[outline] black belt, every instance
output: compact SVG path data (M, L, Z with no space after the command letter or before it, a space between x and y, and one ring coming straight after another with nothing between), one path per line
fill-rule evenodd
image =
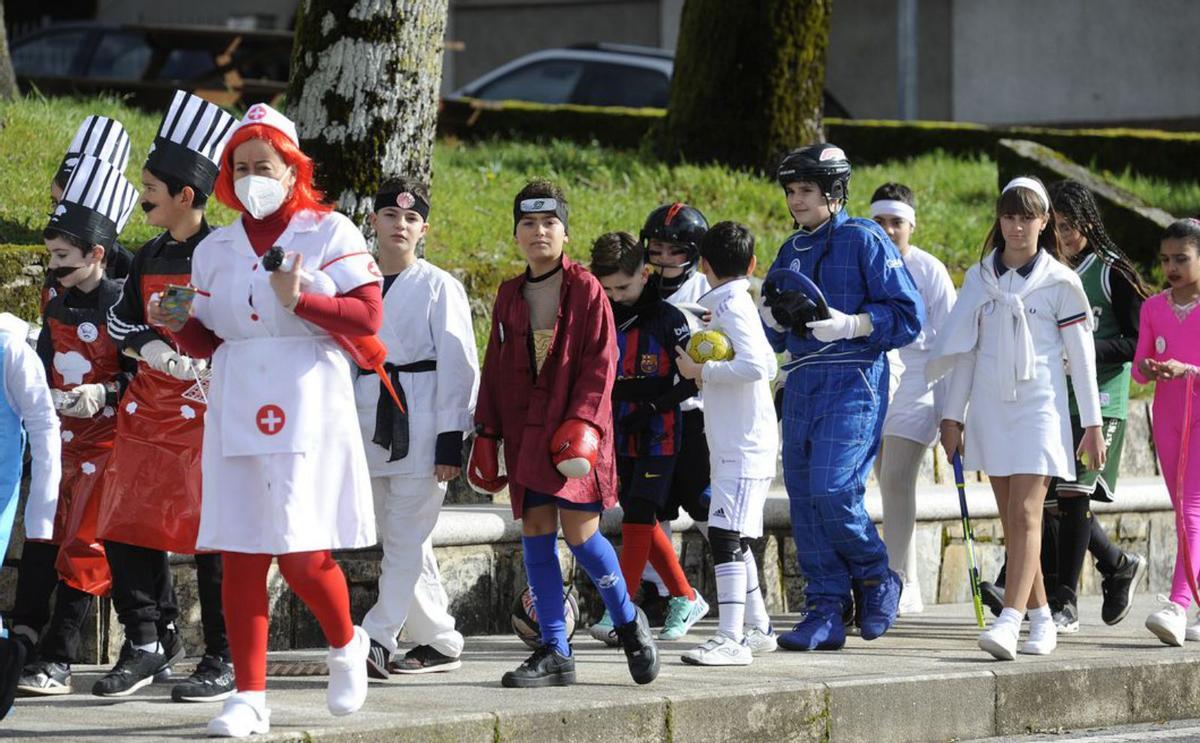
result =
M381 381L376 413L376 423L372 441L376 444L390 451L389 462L395 461L405 458L409 452L410 437L409 432L409 406L404 389L399 380L400 373L418 373L436 371L436 360L423 360L407 364L397 365L388 363L383 366L404 408L400 410L395 404L385 386Z

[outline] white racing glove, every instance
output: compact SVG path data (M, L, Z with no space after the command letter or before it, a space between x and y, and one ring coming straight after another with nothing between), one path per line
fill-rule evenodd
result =
M207 368L207 362L202 359L194 359L180 354L174 350L164 341L156 339L147 343L141 348L140 357L153 369L181 380L194 380Z
M96 383L76 386L69 394L74 398L70 404L60 409L62 415L78 418L90 418L96 415L105 405L107 390L103 384Z
M776 320L770 307L765 304L765 298L760 296L757 303L760 316L765 325L776 332L786 332L787 328L782 325Z
M869 335L874 329L869 314L861 313L854 315L848 315L830 307L830 319L807 322L807 326L819 341L828 343L840 340L845 340Z

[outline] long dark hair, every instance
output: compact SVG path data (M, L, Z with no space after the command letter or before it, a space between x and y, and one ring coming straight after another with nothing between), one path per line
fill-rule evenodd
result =
M1021 215L1029 218L1042 217L1047 218L1047 228L1039 236L1038 245L1056 260L1061 260L1057 237L1054 231L1054 208L1052 202L1048 209L1037 193L1027 187L1017 186L1001 193L996 204L996 218L986 237L981 250L980 261L985 260L989 252L994 249L1002 251L1004 247L1004 240L1000 225L1000 217L1008 215ZM1023 176L1042 184L1041 180L1033 176Z
M1145 283L1131 260L1115 243L1105 229L1093 193L1081 183L1068 179L1051 184L1049 191L1054 210L1086 238L1087 243L1102 262L1123 276L1143 299L1151 295L1151 290Z

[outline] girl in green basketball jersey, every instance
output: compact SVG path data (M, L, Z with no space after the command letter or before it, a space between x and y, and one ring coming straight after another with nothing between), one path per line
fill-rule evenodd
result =
M1101 470L1086 462L1076 462L1076 481L1052 480L1046 507L1051 508L1056 497L1059 520L1057 544L1047 542L1042 549L1056 549L1056 554L1043 555L1043 564L1057 562L1056 586L1047 586L1051 608L1059 633L1078 632L1077 587L1087 551L1091 550L1104 577L1102 619L1107 624L1115 624L1126 616L1134 590L1147 569L1146 557L1124 552L1112 544L1090 510L1090 500L1111 501L1115 491L1128 407L1131 362L1136 348L1140 308L1149 291L1129 259L1112 241L1103 225L1092 193L1077 181L1066 180L1053 184L1049 190L1054 207L1056 232L1062 259L1074 268L1081 280L1096 321L1094 333L1097 378L1108 458ZM1073 392L1069 401L1076 447L1083 433Z

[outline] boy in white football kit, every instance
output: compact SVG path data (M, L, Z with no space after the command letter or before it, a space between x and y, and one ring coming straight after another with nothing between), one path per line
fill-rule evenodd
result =
M417 257L416 248L428 230L429 198L426 189L412 178L397 178L382 183L370 220L379 240L379 265L384 276L383 325L378 335L388 349L386 371L405 411L401 411L374 374L357 378L356 396L375 498L376 522L384 552L379 583L379 598L361 623L372 639L367 671L374 678L388 678L389 672L424 673L458 669L464 641L448 611L448 598L441 583L431 539L449 482L461 474L463 436L472 424L479 383L479 371L469 304L462 283L445 271ZM394 659L400 627L416 646L402 658Z
M770 384L777 372L777 361L760 322L748 279L756 265L753 236L747 228L733 221L713 225L700 242L701 267L713 288L698 301L712 313L708 328L727 335L734 356L728 360L696 363L680 348L676 361L681 375L699 382L704 398L705 429L710 453L711 478L708 536L713 556L719 604L719 629L714 638L683 654L683 662L695 665L749 665L755 653L768 652L776 647L761 591L747 588L758 583L757 567L748 541L763 536L763 505L776 471L779 437Z

